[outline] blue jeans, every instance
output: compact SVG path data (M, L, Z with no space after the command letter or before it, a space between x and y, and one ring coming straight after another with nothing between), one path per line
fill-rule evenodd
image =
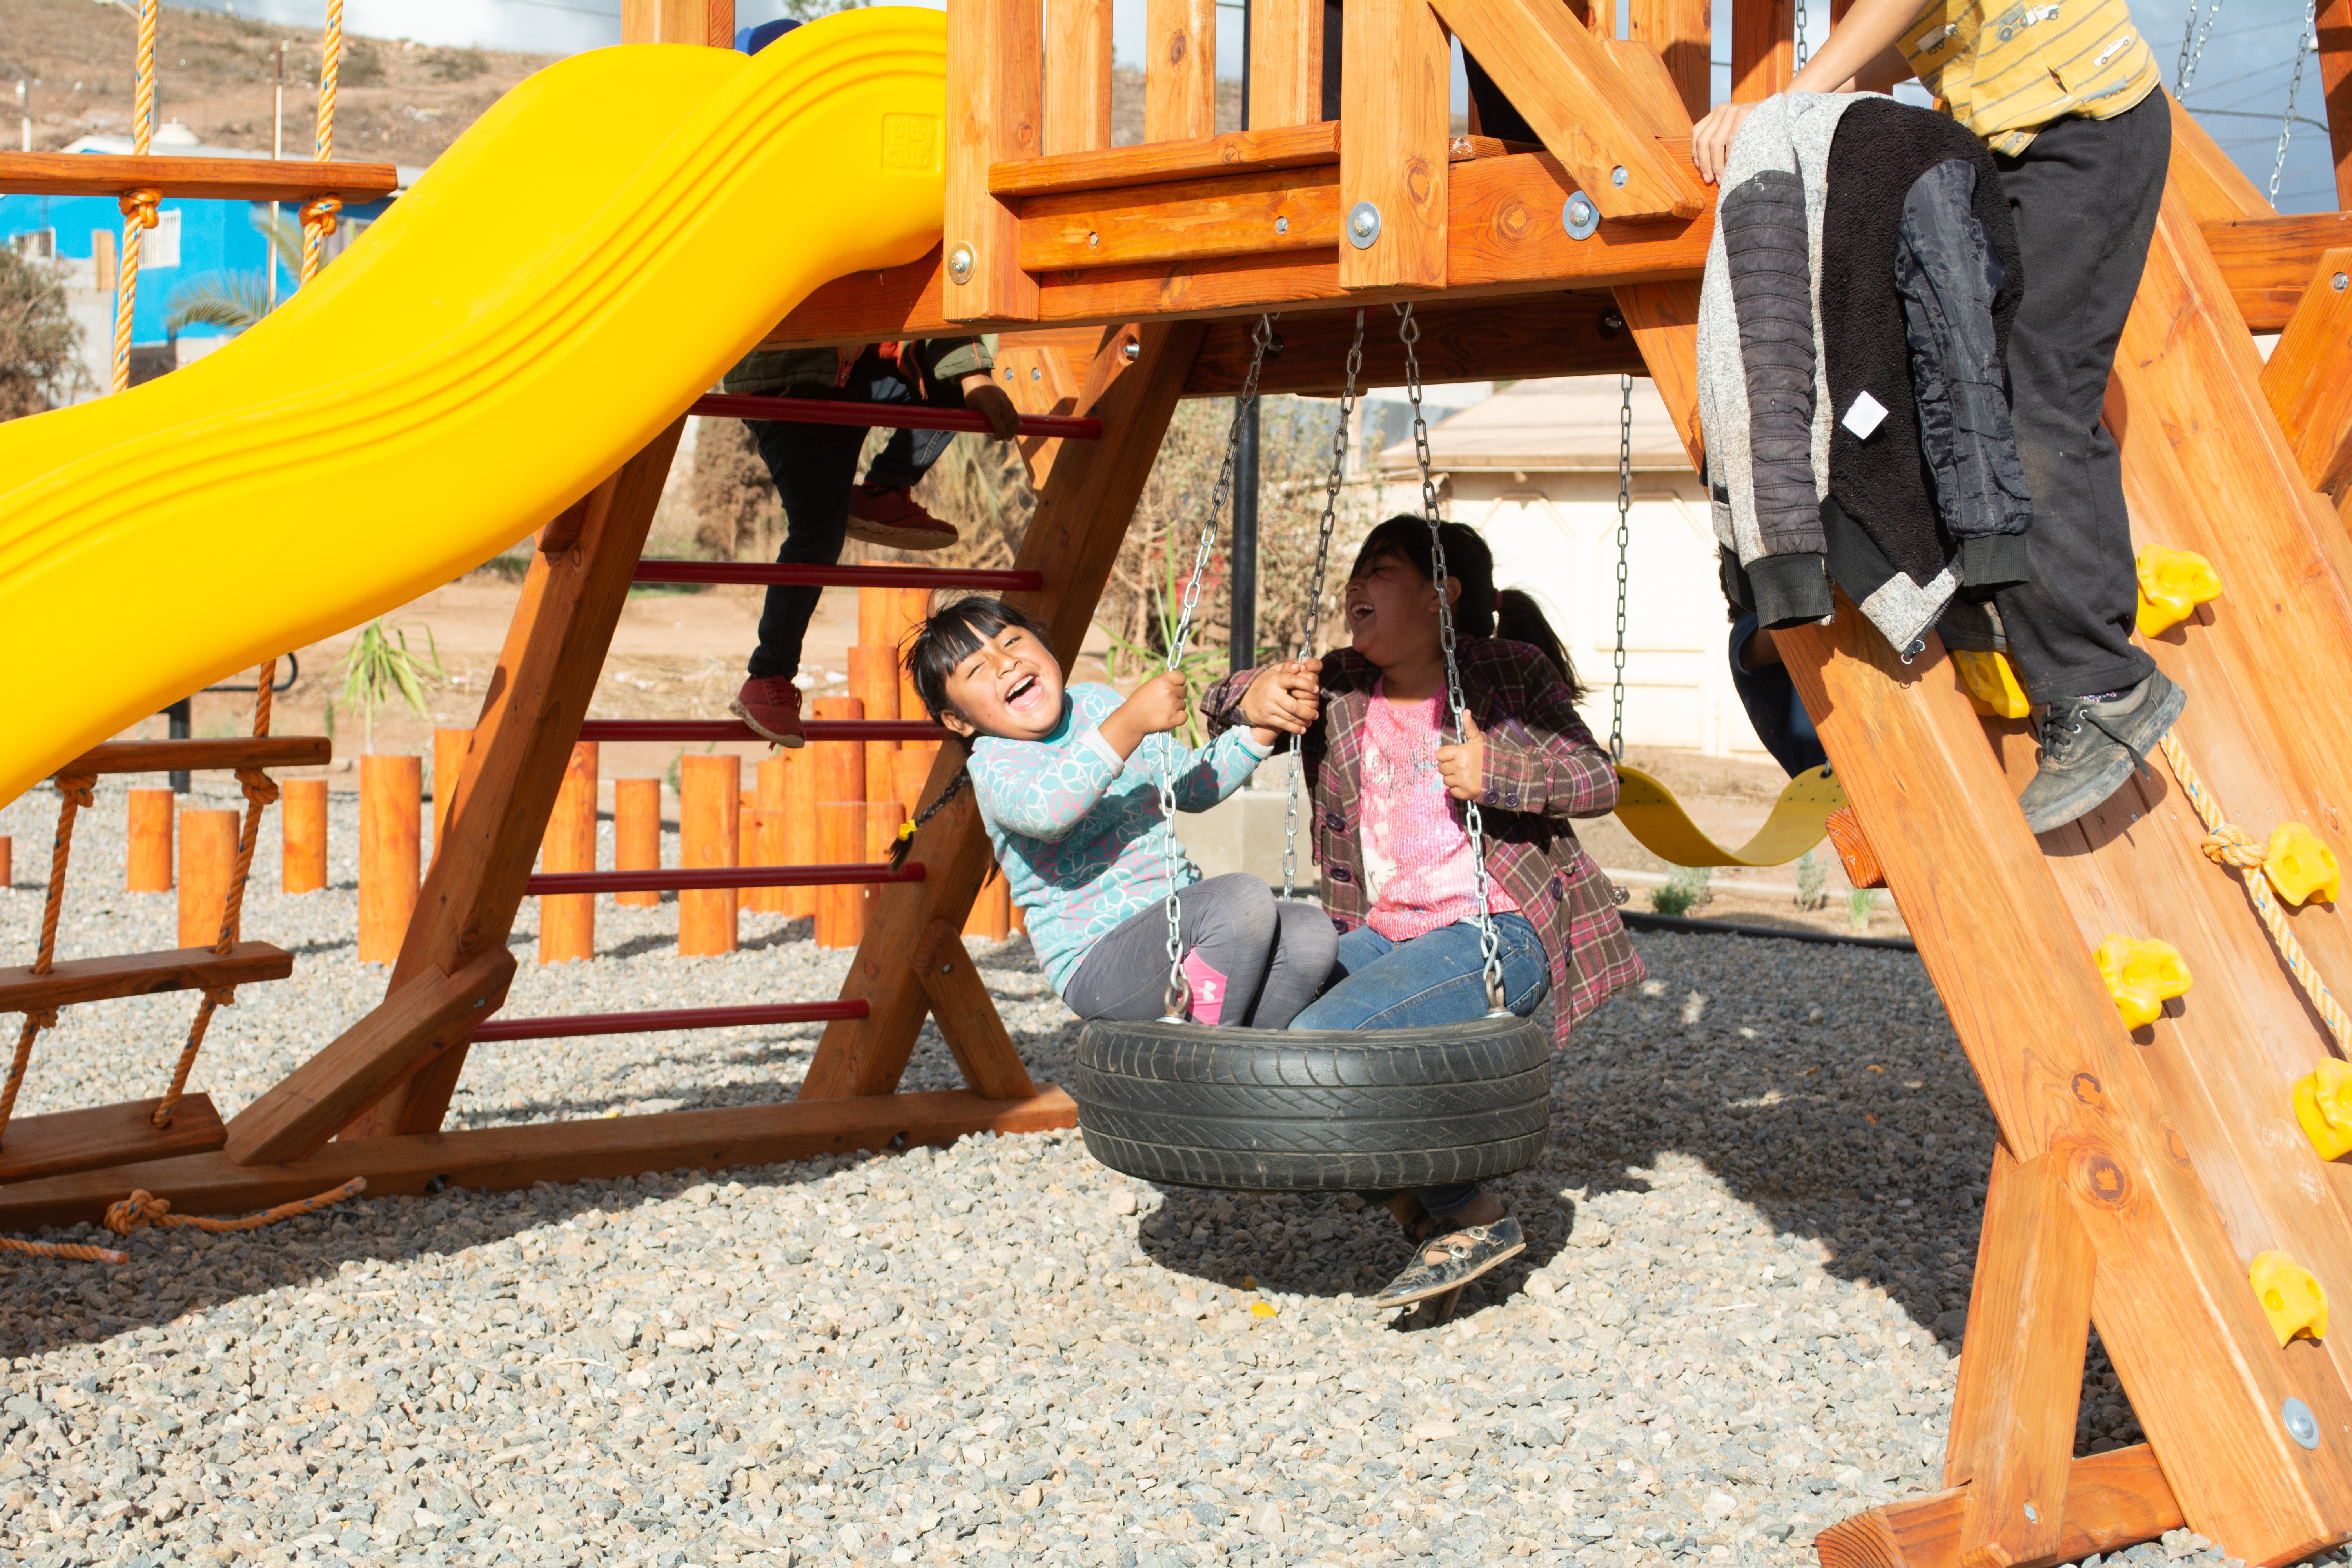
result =
M1332 986L1291 1022L1294 1029L1387 1029L1467 1023L1487 1015L1479 928L1465 920L1402 942L1392 942L1364 925L1339 937ZM1533 925L1519 913L1495 916L1507 1008L1520 1016L1528 1016L1549 994L1549 961ZM1423 1209L1441 1219L1468 1206L1480 1193L1477 1183L1417 1190Z

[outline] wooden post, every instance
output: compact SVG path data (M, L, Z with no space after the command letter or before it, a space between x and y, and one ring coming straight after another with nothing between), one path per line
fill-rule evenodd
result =
M241 816L236 810L187 810L180 814L177 924L179 947L209 947L218 941L236 854Z
M814 941L820 948L835 949L857 946L865 934L866 888L857 885L829 885L818 888ZM866 803L854 800L826 800L818 804L820 857L824 864L852 863L863 859L866 844Z
M2314 489L2340 499L2352 479L2352 377L2345 369L2352 360L2352 247L2333 247L2323 253L2312 279L2262 370L2262 387L2291 445L2304 477Z
M681 760L680 792L681 867L698 869L736 866L740 805L740 759L734 755L688 755ZM684 889L678 893L680 955L688 956L730 952L737 949L737 889Z
M0 835L0 891L4 891L13 887L13 839L11 836Z
M1732 0L1731 58L1731 101L1759 101L1786 89L1794 71L1794 0Z
M1322 119L1325 0L1253 0L1250 18L1248 125L1253 131L1319 122Z
M900 629L891 640L901 659L898 674L899 689L899 713L906 718L926 718L927 713L909 672L904 667L903 658L915 631L929 616L933 595L929 589L900 589L898 593L898 605L896 619Z
M1196 139L1215 134L1215 8L1213 0L1146 0L1145 142Z
M734 0L622 0L623 42L644 44L657 43L698 45L723 48L731 47L734 29Z
M164 892L173 889L173 821L176 807L175 793L168 788L133 788L129 791L126 866L126 889L134 892Z
M436 727L433 739L432 798L433 802L431 858L437 858L444 838L449 814L455 804L466 753L474 733L470 728Z
M898 718L898 679L892 649L886 645L854 647L848 650L850 689L862 705L864 717L870 720L894 720ZM865 785L860 797L872 800L887 798L891 795L892 759L900 745L897 741L869 741L864 744Z
M1000 868L992 864L987 877L974 900L962 926L961 936L994 942L1003 941L1009 932L1011 913L1009 885Z
M1034 320L1037 310L1037 284L1019 265L1017 216L1012 205L989 194L988 171L997 162L1034 157L1040 153L1041 10L1034 0L947 0L948 55L959 67L949 73L945 147L942 310L950 321Z
M541 866L547 872L581 872L595 870L599 758L596 742L574 743L542 841ZM540 900L539 961L542 963L593 960L594 954L595 896L577 893L542 896Z
M418 898L422 762L415 755L367 754L361 758L361 850L359 878L358 956L362 962L392 963L399 957Z
M908 813L896 800L886 798L866 802L863 821L865 836L862 858L868 862L886 862L889 858ZM866 885L858 889L861 935L866 916L870 908L876 889Z
M287 779L281 782L281 892L295 894L321 890L327 887L329 783L323 776Z
M866 781L867 775L863 749L857 742L827 741L815 742L803 749L815 753L817 798L820 802L861 801L866 798ZM811 706L813 718L827 721L858 721L867 717L861 699L854 697L817 698Z
M909 743L894 757L891 797L899 803L911 820L928 802L924 792L940 742Z
M743 845L744 865L776 866L787 864L787 837L789 750L781 750L758 763L755 773L754 808L748 819L753 830L745 837ZM758 888L742 889L742 907L749 911L789 915L789 895L793 889L782 888Z
M785 761L782 865L805 865L821 863L818 803L820 792L818 759L808 747L785 752L782 760ZM783 911L790 919L814 919L818 910L818 889L813 887L787 888Z
M615 868L621 870L652 870L660 868L660 780L652 778L629 778L615 780ZM615 893L615 903L635 907L657 907L661 900L658 890Z
M1108 148L1111 143L1111 84L1113 77L1112 0L1046 0L1045 37L1045 63L1041 153L1048 154Z
M1711 106L1711 0L1632 0L1629 37L1633 41L1648 44L1658 52L1674 81L1690 121L1704 117Z
M1339 282L1346 288L1444 289L1447 279L1447 192L1450 142L1450 43L1428 0L1346 0L1343 34L1342 126L1339 192L1342 234L1338 248Z

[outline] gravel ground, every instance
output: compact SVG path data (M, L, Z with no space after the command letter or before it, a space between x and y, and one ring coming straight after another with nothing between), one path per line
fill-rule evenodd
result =
M1824 1523L1937 1484L1992 1128L1935 994L1910 954L1658 934L1636 938L1653 978L1591 1021L1556 1074L1554 1149L1507 1187L1533 1244L1443 1326L1382 1320L1357 1300L1402 1264L1394 1226L1354 1200L1158 1189L1094 1165L1075 1134L967 1140L954 1148L477 1195L371 1199L245 1237L139 1232L123 1268L0 1258L0 1552L28 1565L135 1563L1055 1563L1129 1568L1316 1563L1798 1563ZM772 1099L801 1076L814 1028L538 1043L476 1053L453 1120L478 1125ZM247 929L299 952L298 983L251 988L218 1019L194 1079L230 1115L377 998L384 977L353 957L355 806L335 803L331 890L279 897L270 821ZM666 951L675 912L605 905L598 963L523 969L509 1007L536 1014L829 994L845 963L775 917L746 917L742 952L684 962ZM23 1106L32 1112L151 1091L163 1080L190 1005L169 996L77 1008L36 1056ZM171 898L121 894L120 787L85 816L66 955L172 945ZM1034 1073L1065 1081L1075 1029L1019 939L977 954ZM16 840L19 888L0 897L0 943L31 952L54 798L40 791L0 813ZM2137 1440L2137 1426L2095 1345L2079 1441L2084 1452ZM2221 1552L2180 1533L2107 1560L2221 1564ZM952 1061L928 1032L909 1083L952 1085Z

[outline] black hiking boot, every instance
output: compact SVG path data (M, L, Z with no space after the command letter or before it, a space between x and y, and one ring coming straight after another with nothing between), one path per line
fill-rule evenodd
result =
M2186 694L2158 670L2138 684L2103 701L2072 697L2047 703L2042 722L2040 767L2018 799L2030 830L2038 835L2054 829L2094 810L2121 787L2185 709Z

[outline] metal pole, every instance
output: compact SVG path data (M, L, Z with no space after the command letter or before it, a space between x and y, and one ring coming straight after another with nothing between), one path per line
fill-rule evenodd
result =
M168 722L167 735L171 740L184 740L192 737L192 698L184 697L166 708L164 714ZM185 795L190 790L190 773L184 770L174 770L169 773L169 785L174 793Z
M1229 611L1229 670L1255 667L1256 660L1256 628L1260 422L1258 406L1254 401L1243 416L1236 454L1231 551L1231 602ZM1244 131L1249 128L1250 54L1252 9L1248 0L1243 0L1244 48L1239 125Z

